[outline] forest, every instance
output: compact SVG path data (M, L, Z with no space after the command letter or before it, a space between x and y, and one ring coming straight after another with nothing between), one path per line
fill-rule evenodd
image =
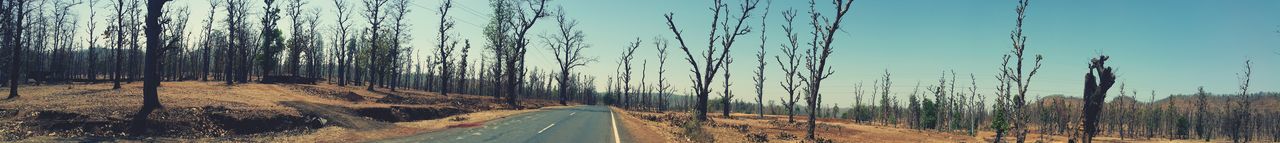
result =
M906 82L886 68L869 85L858 82L851 87L832 87L832 75L852 73L832 68L847 62L834 59L844 52L858 52L860 48L835 45L850 41L846 30L856 5L852 0L808 1L801 7L774 6L771 0L712 0L703 13L661 13L665 21L651 21L647 24L664 24L659 37L629 39L627 43L590 44L574 14L591 11L570 11L560 5L571 1L527 0L489 0L481 33L458 31L459 17L470 17L473 10L455 7L455 0L209 0L207 13L192 13L188 5L169 0L0 0L0 51L3 55L0 77L9 94L0 104L0 141L65 141L39 138L109 138L151 141L223 141L284 142L305 141L328 133L369 132L356 139L330 139L309 141L370 141L454 128L510 116L585 106L607 106L608 113L617 112L635 138L645 138L634 128L657 130L660 142L865 142L873 141L922 142L1278 142L1280 137L1280 95L1269 87L1250 87L1256 76L1275 72L1255 70L1256 65L1275 65L1275 61L1238 60L1239 69L1216 71L1236 73L1237 77L1213 77L1235 80L1234 90L1173 93L1126 88L1124 68L1107 64L1129 62L1100 53L1075 63L1069 70L1085 70L1083 95L1052 94L1042 97L1029 86L1039 82L1042 62L1053 53L1023 53L1030 47L1022 24L1040 17L1028 17L1031 0L1016 0L1013 15L1006 48L999 58L998 68L987 73L958 73L954 70L941 71L936 81L916 82L911 90L890 89ZM892 129L899 132L929 135L930 140L867 137L858 133ZM367 135L394 131L398 127L422 127L411 134ZM590 73L584 69L616 65L612 73ZM552 65L533 64L531 56L550 56ZM711 15L691 27L686 15ZM415 37L411 29L429 29L431 38ZM606 47L623 51L603 55L589 51ZM822 101L829 96L852 97L853 101ZM783 90L782 96L766 95L765 88ZM732 76L750 76L750 82L733 80ZM749 86L752 91L732 90L731 86ZM831 90L852 90L850 94L832 94ZM997 83L996 87L979 87L980 82ZM412 41L429 41L431 45L414 45ZM436 15L414 14L410 11L427 11ZM412 23L425 19L438 25ZM783 21L768 21L767 17L782 17ZM261 140L236 140L272 136ZM474 33L484 38L469 39Z

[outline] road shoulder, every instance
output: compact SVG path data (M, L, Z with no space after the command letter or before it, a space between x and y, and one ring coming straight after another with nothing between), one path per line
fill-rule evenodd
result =
M626 111L620 108L610 107L610 108L616 116L621 135L623 139L628 139L628 141L639 143L654 143L675 142L676 140L675 135L668 132L664 132L656 127L661 125L652 124L651 122L646 122L630 114Z

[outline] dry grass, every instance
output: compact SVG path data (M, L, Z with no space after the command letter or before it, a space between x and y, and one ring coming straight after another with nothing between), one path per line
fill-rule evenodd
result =
M631 113L619 108L611 107L610 108L616 115L619 121L620 126L627 132L631 139L637 139L634 141L641 143L651 143L674 142L680 138L670 132L654 132L657 131L661 131L661 127L668 126L665 122L655 122L643 120L631 115Z
M957 142L989 142L994 139L995 133L987 131L977 132L975 137L959 131L953 132L946 132L931 130L918 130L899 127L892 127L877 123L854 123L848 120L823 118L818 120L817 137L824 139L828 139L834 142L866 142L871 141L880 143ZM734 113L730 119L722 116L712 116L712 120L701 125L702 131L708 133L717 142L755 142L749 139L748 134L765 135L769 142L785 143L790 142L811 142L803 139L807 130L807 118L803 116L796 116L796 123L788 123L786 115L767 115L763 118L759 118L754 114L744 114ZM625 111L618 109L617 111L628 117L622 117L628 126L642 126L640 127L626 127L630 130L638 130L642 132L660 131L652 133L658 137L638 137L636 138L660 140L651 142L698 142L690 138L679 122L691 120L689 113L681 112L671 112L661 113L641 111ZM1095 137L1094 142L1200 142L1195 140L1174 140L1158 138L1146 139L1135 139L1129 138L1123 139L1112 137ZM1069 137L1056 135L1029 134L1027 142L1066 142ZM795 139L781 139L785 135L793 135ZM1011 141L1015 139L1011 136L1006 136L1004 140ZM1216 140L1213 142L1226 142L1226 140Z
M442 129L449 125L482 122L533 110L514 110L493 97L455 94L446 97L432 92L405 90L393 92L382 89L368 92L361 87L340 87L332 85L254 84L240 84L228 87L219 82L165 82L159 90L160 100L164 107L152 114L151 119L158 127L149 128L153 135L147 140L164 141L245 141L296 142L300 141L349 142L405 135ZM22 96L16 99L0 101L0 141L46 141L98 139L116 140L120 139L131 140L123 132L129 118L141 106L141 82L136 82L113 90L110 83L37 86L24 86L19 89ZM536 108L554 105L553 101L541 100L523 100L521 105ZM465 120L459 120L452 117L465 116Z

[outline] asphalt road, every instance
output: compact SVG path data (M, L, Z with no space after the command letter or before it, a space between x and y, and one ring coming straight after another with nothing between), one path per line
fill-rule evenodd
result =
M625 135L624 130L615 130L620 126L609 108L605 106L579 106L571 108L545 109L540 111L521 114L487 122L482 126L466 128L456 128L433 132L420 134L408 137L377 141L390 143L411 142L451 143L574 143L582 142L587 143L616 143L630 140L626 137L618 135Z

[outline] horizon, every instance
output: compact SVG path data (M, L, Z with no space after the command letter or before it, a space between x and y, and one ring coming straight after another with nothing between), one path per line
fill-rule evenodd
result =
M1040 97L1058 94L1080 97L1083 81L1080 77L1089 58L1102 54L1112 56L1111 65L1118 69L1118 82L1126 84L1126 91L1137 91L1141 94L1155 91L1159 100L1170 95L1194 93L1197 86L1204 86L1209 93L1239 93L1237 75L1243 68L1245 59L1252 59L1255 73L1251 92L1277 92L1280 76L1275 71L1280 70L1280 9L1274 9L1280 2L1260 0L1223 2L1217 1L1113 1L1091 0L1066 2L1052 1L1032 1L1024 28L1029 40L1026 53L1045 55L1043 68L1032 80L1028 97ZM855 2L841 32L837 34L833 56L835 73L822 88L826 103L852 104L853 85L862 82L867 89L886 70L892 73L891 95L903 102L919 81L921 89L935 83L942 71L955 70L958 88L967 88L970 81L966 76L971 73L976 77L979 92L992 102L995 71L1002 57L1010 48L1009 31L1013 29L1015 1L889 1L863 0ZM584 53L600 60L575 71L595 76L597 86L604 85L617 55L627 43L637 38L643 40L634 63L656 60L656 53L650 43L655 35L674 40L661 17L671 11L685 35L703 35L711 13L705 9L709 2L672 0L640 1L605 0L600 1L560 0L549 2L553 6L563 6L569 18L578 20L590 47ZM758 29L739 40L731 53L736 60L728 69L734 73L731 87L737 99L755 100L751 74L756 63L754 55L760 43ZM430 55L421 51L433 51L439 15L434 10L440 1L413 1L409 28L415 57ZM491 11L486 1L457 1L451 17L459 22L453 33L463 39L482 39L479 31L488 21L487 14ZM667 62L667 78L675 92L682 94L692 85L688 78L688 66L676 44ZM777 0L772 3L767 22L768 45L777 45L783 41L782 32L777 25L783 24L779 12L789 7L804 12L807 2ZM187 7L191 13L187 32L200 32L208 10L208 1L176 1L168 7ZM532 69L553 69L554 64L539 38L531 43L528 66ZM765 101L777 99L785 94L777 85L780 73L772 59L766 59ZM332 0L311 0L302 7L321 9L320 26L327 31L333 21ZM554 20L542 19L532 31L531 36L548 34L555 25ZM82 28L89 19L86 1L75 10ZM110 19L107 6L113 2L99 2L97 20ZM252 2L250 20L260 17L262 2ZM290 31L288 16L282 15L280 30ZM353 15L353 29L365 25L361 16ZM487 54L482 50L472 49L473 62ZM759 13L745 23L759 28ZM689 38L690 47L704 46L698 38ZM654 69L649 69L646 83L655 83ZM768 46L769 56L778 55L778 46ZM717 76L712 92L720 91L721 77ZM81 28L75 34L82 41L86 35ZM357 2L349 2L354 10L364 9ZM220 8L214 16L217 21L225 12ZM642 68L638 66L633 69L638 79ZM808 30L801 28L801 39ZM732 6L740 1L726 1ZM656 68L655 63L649 63L648 68ZM1110 95L1119 95L1115 89Z

